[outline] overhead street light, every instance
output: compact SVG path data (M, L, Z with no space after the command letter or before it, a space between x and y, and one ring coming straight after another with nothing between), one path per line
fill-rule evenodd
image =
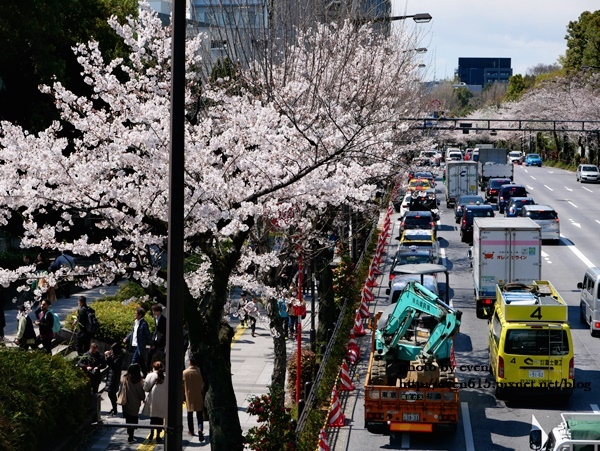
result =
M426 23L432 21L432 16L428 13L420 13L412 15L394 16L381 17L369 18L371 19L364 18L354 19L355 24L363 24L371 22L375 23L388 22L407 19L411 18L417 23Z

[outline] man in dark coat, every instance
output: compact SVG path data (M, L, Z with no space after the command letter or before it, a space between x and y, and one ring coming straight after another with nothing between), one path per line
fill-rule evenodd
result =
M54 337L53 327L54 323L54 317L49 310L51 303L48 299L42 300L40 308L37 309L35 313L37 319L34 324L39 327L39 333L35 343L37 347L41 343L46 351L46 352L51 353L52 349L52 341Z
M133 352L132 363L138 363L145 378L147 371L147 367L145 362L146 348L152 341L152 336L147 323L144 318L146 311L141 307L136 309L134 324L132 330L123 341L123 342L128 344L128 349Z
M84 354L77 365L84 370L90 379L92 387L92 393L98 393L98 390L101 379L101 370L106 367L106 361L102 353L98 351L97 343L93 342L90 345L89 351Z
M165 361L166 332L167 326L166 316L162 315L163 308L161 304L155 304L151 308L155 324L155 327L151 345L148 355L148 371L152 371L152 365L155 360Z
M85 296L79 296L78 303L79 308L75 322L75 326L77 331L76 342L76 347L78 355L82 355L86 353L86 351L90 349L90 345L93 335L89 330L88 308L86 298Z

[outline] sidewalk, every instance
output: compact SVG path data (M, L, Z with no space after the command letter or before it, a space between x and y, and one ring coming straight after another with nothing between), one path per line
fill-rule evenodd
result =
M232 379L238 406L238 413L241 427L244 432L257 425L256 416L251 416L246 413L249 396L267 393L267 387L270 383L273 369L274 347L265 313L262 311L256 326L256 337L252 338L250 328L242 328L237 318L230 317L229 323L235 331L231 349L231 363ZM158 444L145 438L149 435L149 429L138 429L135 434L136 442L132 444L127 443L127 434L125 428L106 427L98 426L85 445L85 449L97 451L110 450L143 450L147 451L164 449L164 444ZM111 286L75 293L68 299L60 299L52 305L53 310L58 314L62 321L77 307L77 298L83 294L91 302L106 295L113 295L119 288L115 286ZM182 414L183 427L183 449L188 450L210 447L209 423L206 419L204 423L205 441L200 443L197 436L188 436L187 431L187 413L184 407ZM16 310L6 310L6 323L5 334L7 342L13 342L17 329ZM102 421L124 423L122 416L112 417L108 415L111 405L106 393L101 392L101 413ZM302 322L302 337L303 347L308 346L311 316L310 299L306 299L308 309L306 317ZM288 359L297 346L297 341L287 340L287 351ZM140 424L149 426L149 419L140 415Z

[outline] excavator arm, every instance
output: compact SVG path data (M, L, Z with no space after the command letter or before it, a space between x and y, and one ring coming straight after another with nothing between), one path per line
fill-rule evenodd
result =
M375 355L378 360L391 360L398 358L405 360L411 360L419 356L426 360L437 358L437 353L441 351L442 357L446 357L449 339L459 329L461 313L444 303L439 297L417 282L411 280L402 292L393 311L388 317L385 326L375 331ZM407 339L415 320L424 314L434 318L437 323L431 330L428 341L424 345L412 342Z

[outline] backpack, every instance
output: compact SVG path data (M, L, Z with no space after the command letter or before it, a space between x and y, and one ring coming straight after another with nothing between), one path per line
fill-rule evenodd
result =
M93 334L97 333L100 327L99 323L96 316L95 311L94 309L88 306L87 309L87 322L85 326L86 332Z
M50 310L51 315L52 313L53 319L52 332L55 333L56 333L60 332L61 328L61 325L60 320L57 314Z

